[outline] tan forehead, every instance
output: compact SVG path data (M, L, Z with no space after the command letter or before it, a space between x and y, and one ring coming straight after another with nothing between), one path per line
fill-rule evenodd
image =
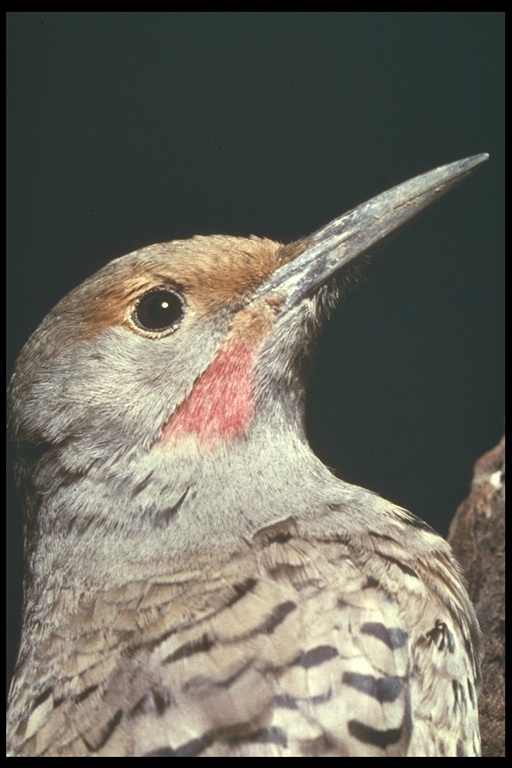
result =
M200 316L220 306L235 302L240 297L247 296L297 251L299 244L284 247L271 240L253 237L247 239L223 236L211 236L150 246L113 262L92 278L82 296L80 310L85 321L83 328L87 335L96 333L104 328L126 324L135 302L142 293L156 286L170 285L182 290L188 306Z

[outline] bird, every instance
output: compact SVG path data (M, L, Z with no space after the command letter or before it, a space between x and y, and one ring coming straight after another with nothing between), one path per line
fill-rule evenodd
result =
M8 756L479 756L478 693L483 638L459 568L445 540L419 518L372 492L341 480L315 456L305 436L305 363L323 322L335 306L343 281L362 256L488 158L484 153L435 168L374 197L306 237L284 245L266 238L210 235L152 245L113 260L64 297L45 318L20 352L9 388L9 426L14 448L16 481L24 504L25 566L22 635L8 703L7 736Z

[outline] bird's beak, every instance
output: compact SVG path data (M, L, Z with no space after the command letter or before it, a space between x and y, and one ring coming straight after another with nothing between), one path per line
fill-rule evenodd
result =
M327 281L329 277L403 225L489 157L486 152L436 168L400 184L384 192L329 223L303 241L300 254L280 267L257 290L251 299L256 299L275 291L285 297L280 312L289 310Z

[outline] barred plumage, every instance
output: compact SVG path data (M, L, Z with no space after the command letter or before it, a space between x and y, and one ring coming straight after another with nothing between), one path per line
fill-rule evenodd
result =
M478 642L471 606L460 585L447 545L437 536L422 529L417 534L430 547L427 566L397 543L413 524L399 519L382 503L389 522L390 539L376 534L356 558L353 543L325 530L302 530L296 519L262 530L246 550L217 554L215 561L199 562L195 571L159 575L102 593L60 595L53 610L58 617L65 599L69 613L67 622L42 630L37 655L22 663L12 705L18 726L12 746L27 755L249 755L437 755L456 756L478 754L476 692L477 658L466 650ZM25 680L32 678L35 662L39 681L27 710L17 713L17 698L27 706ZM439 581L446 586L446 595L436 594Z

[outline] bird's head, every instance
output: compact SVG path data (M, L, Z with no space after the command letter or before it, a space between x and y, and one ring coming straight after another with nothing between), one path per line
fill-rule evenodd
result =
M175 456L192 445L207 453L233 441L244 441L263 424L302 434L302 399L299 368L322 306L335 294L336 280L355 259L398 228L487 157L482 154L438 168L395 187L342 216L310 236L286 246L266 239L211 236L150 246L113 261L66 296L43 321L20 354L11 385L12 430L21 456L21 476L32 473L37 465L46 486L88 473L95 466L114 476L119 458L135 459L156 453ZM59 473L48 458L58 456Z

